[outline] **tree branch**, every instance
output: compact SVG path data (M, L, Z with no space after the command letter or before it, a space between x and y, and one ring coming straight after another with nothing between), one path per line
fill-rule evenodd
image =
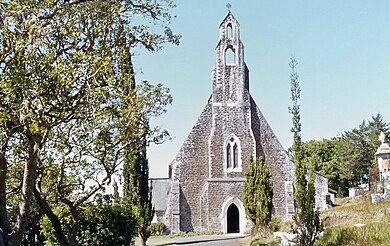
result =
M34 196L40 208L49 219L53 226L55 231L55 235L59 243L63 246L69 246L68 240L64 233L62 229L60 220L59 219L56 214L55 215L48 203L42 196L37 187L35 187L34 190Z

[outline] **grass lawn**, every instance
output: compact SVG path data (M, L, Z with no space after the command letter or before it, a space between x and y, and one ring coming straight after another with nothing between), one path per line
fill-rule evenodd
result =
M325 231L324 235L318 239L315 245L318 246L329 245L327 246L336 245L390 245L390 201L383 201L376 204L371 204L371 199L369 195L366 195L359 199L353 200L345 199L342 204L322 213L321 218Z

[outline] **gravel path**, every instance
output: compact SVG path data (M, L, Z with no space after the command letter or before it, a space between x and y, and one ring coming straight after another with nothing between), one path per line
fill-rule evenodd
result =
M154 238L147 240L147 244L151 246L164 245L192 245L197 246L201 245L232 246L239 246L244 244L242 242L245 235L241 234L226 234L222 235L208 235L188 237L163 238Z

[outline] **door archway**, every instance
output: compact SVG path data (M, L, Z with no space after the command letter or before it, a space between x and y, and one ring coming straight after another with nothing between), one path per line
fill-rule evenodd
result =
M240 218L239 211L237 207L233 202L229 207L227 211L227 216L226 214L227 222L227 233L240 233Z

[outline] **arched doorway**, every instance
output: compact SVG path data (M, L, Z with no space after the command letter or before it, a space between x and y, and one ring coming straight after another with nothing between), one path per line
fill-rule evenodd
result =
M239 211L236 205L235 204L231 204L228 209L227 212L227 233L240 233L239 222L240 224L239 215Z

